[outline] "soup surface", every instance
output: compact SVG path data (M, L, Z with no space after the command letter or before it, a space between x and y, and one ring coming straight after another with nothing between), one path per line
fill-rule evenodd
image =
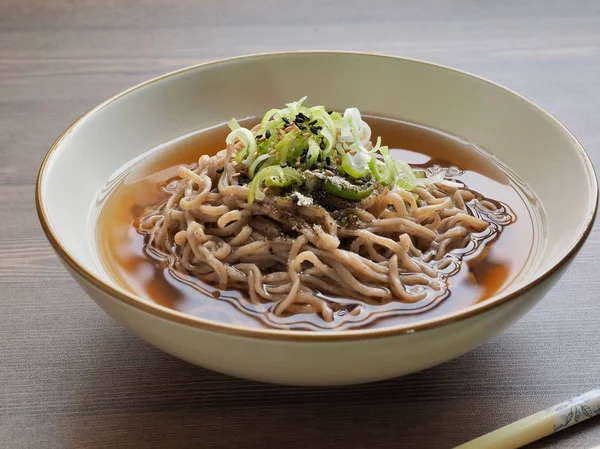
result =
M503 291L536 263L535 257L543 243L543 212L533 193L506 167L471 144L448 134L411 123L374 117L366 117L374 136L381 136L395 158L401 159L416 167L426 168L434 166L453 167L456 179L465 183L472 190L502 203L513 213L514 221L494 237L498 242L490 242L463 258L459 271L448 279L449 294L432 300L428 298L412 303L393 301L383 305L372 306L367 303L350 321L341 314L331 322L324 322L318 315L300 313L287 316L276 316L252 305L245 295L236 290L217 290L214 286L200 283L197 279L173 274L164 258L147 249L144 236L133 225L147 206L158 204L167 198L159 187L164 181L175 176L180 165L193 163L203 154L213 155L224 147L224 141L229 131L224 125L195 133L162 145L120 170L103 189L98 199L96 233L101 264L117 282L126 289L147 300L188 314L223 323L256 327L304 330L331 330L384 327L412 323L464 309ZM250 119L245 123L252 125L256 120Z

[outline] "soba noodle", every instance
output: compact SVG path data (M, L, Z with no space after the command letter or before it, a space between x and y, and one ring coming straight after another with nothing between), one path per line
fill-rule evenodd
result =
M145 236L148 248L168 259L170 270L194 276L198 281L215 285L221 289L236 289L247 292L250 301L255 304L268 304L272 313L279 316L301 313L316 313L329 322L340 312L356 314L362 304L381 305L391 301L416 302L432 295L439 296L447 295L447 278L458 271L462 258L494 239L504 226L512 221L511 213L500 203L483 197L459 182L447 178L418 187L412 191L380 185L367 197L358 201L342 201L323 205L309 201L299 192L283 194L268 194L260 201L249 202L250 189L245 167L234 159L242 144L237 139L213 157L203 155L195 165L179 167L178 176L162 186L169 198L161 204L147 209L136 225ZM353 301L335 302L335 297L349 298Z

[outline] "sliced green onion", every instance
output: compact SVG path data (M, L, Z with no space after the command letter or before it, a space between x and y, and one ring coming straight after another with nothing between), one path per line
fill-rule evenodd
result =
M406 182L401 178L398 177L395 181L395 187L396 187L403 190L410 191L414 190L415 186L413 185L411 185Z
M300 107L301 107L303 102L306 100L307 96L304 96L299 100L295 102L290 103L286 103L286 105L291 113L295 116L299 111Z
M417 179L418 185L424 186L435 183L443 181L445 179L445 175L444 172L440 172L433 175L429 177L426 177L425 172L419 172L417 173L422 173L424 175L422 177L418 177L418 181Z
M306 107L302 106L298 108L296 114L294 115L301 113L310 120L312 116L312 113L310 109Z
M267 127L268 122L269 122L273 119L275 115L277 115L281 116L281 110L279 109L273 108L275 109L271 109L265 113L261 122L260 128L263 129Z
M283 168L278 165L274 165L265 168L259 171L250 184L249 189L248 201L251 205L255 199L259 201L263 200L265 196L261 190L263 183L268 186L272 186L285 187L293 185L297 185L302 183L302 177L298 171L288 167Z
M295 131L290 131L276 144L274 148L278 153L278 159L280 162L284 162L287 160L288 152L294 145L299 134Z
M319 154L320 156L321 151L319 147L319 146L315 140L311 138L308 143L309 143L309 146L306 158L306 162L305 162L307 167L310 168L315 164L316 164Z
M333 136L328 130L329 129L325 128L320 131L321 134L327 142L326 146L323 150L322 152L324 156L330 155L335 145L335 140Z
M395 181L397 173L395 163L391 156L390 156L388 148L384 146L379 148L379 151L382 156L383 161L378 160L377 156L373 154L369 162L369 168L375 179L383 185L390 185Z
M351 136L352 143L357 147L356 149L360 151L366 152L366 149L362 143L362 139L360 135L361 131L359 128L359 122L362 122L358 109L354 108L350 108L346 110L344 115L347 119Z
M291 164L295 163L297 158L300 157L305 149L307 150L307 143L306 139L302 138L302 136L298 136L293 146L291 146L287 155L287 160L285 161Z
M264 154L270 151L271 147L270 145L272 141L272 138L268 139L265 139L258 143L257 144L258 150L258 154Z
M291 167L282 167L273 164L289 163L293 166L302 154L303 169L312 169L321 160L328 158L329 164L336 164L341 172L352 178L371 177L379 184L412 191L417 187L439 182L445 179L444 172L428 177L424 171L414 171L407 162L393 160L387 147L381 145L381 137L378 137L374 145L371 141L371 128L362 118L358 108L347 108L343 114L336 112L329 114L322 105L310 107L303 106L306 96L297 101L288 104L282 109L271 109L263 116L258 133L264 133L271 131L270 137L257 142L253 133L239 124L234 118L227 123L231 131L226 140L228 144L233 144L238 138L244 146L236 153L235 160L246 167L247 173L251 179L249 201L265 197L261 190L263 186L284 186L303 183L301 175ZM374 189L354 185L342 178L334 177L323 184L329 193L348 199L361 199L369 195ZM283 135L277 130L294 122L298 114L303 114L315 128L311 128L312 134L294 129ZM341 181L348 183L340 188Z
M378 135L376 143L372 150L367 152L369 153L373 153L378 152L381 146L381 137L379 136Z
M240 151L236 154L235 159L235 161L241 164L242 161L246 153L245 148L244 151Z
M411 168L407 163L403 161L397 160L395 164L398 174L396 181L396 185L402 184L405 190L413 190L419 183L418 179Z
M272 176L265 178L265 184L268 186L284 187L288 187L293 185L297 185L301 184L303 180L302 176L299 171L292 168L288 167L283 168L279 167L283 174L284 175Z
M335 124L330 115L325 110L324 106L317 106L310 108L311 115L312 113L312 118L317 120L319 124L324 127L319 131L326 141L326 147L322 151L322 155L329 155L331 152L336 142L334 137L337 133L336 129Z
M241 127L235 118L232 118L227 124L231 131L233 131Z
M267 161L267 162L262 165L268 166L272 164L270 163L274 161L274 158L268 154L263 154L259 156L256 159L248 169L248 177L253 178L255 173L259 166L262 162ZM267 160L271 159L271 161Z
M369 167L370 171L374 177L377 182L381 182L385 179L391 178L391 174L388 170L386 165L382 162L377 159L377 156L373 155L369 163Z
M335 123L332 117L326 111L324 106L316 106L309 109L313 115L313 117L321 121L330 134L334 136L336 135L336 128Z
M350 200L360 200L366 198L373 192L374 188L373 186L362 187L354 185L343 179L343 178L336 177L334 178L325 178L324 185L325 191L335 196Z
M340 134L338 138L338 142L351 142L355 141L352 130L351 118L345 114L337 123L336 121L336 127L338 127L340 131Z
M341 165L343 170L349 175L355 178L359 178L363 177L366 173L369 166L369 157L363 153L358 152L353 155L349 153L345 153L342 159Z
M247 156L241 163L246 167L252 164L257 152L257 146L254 135L247 129L241 127L230 132L226 139L226 143L229 145L234 143L236 137L245 144L245 152Z
M344 113L343 122L347 122L347 127L343 126L341 129L341 134L340 139L344 141L351 139L362 151L366 151L366 145L370 142L371 130L368 124L362 120L360 112L357 108L347 108Z

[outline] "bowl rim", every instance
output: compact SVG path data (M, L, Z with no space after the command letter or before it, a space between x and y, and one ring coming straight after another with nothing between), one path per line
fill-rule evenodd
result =
M443 65L416 59L370 52L333 51L325 50L290 51L258 53L220 59L197 64L175 70L137 84L116 94L89 110L74 121L56 140L48 150L41 164L36 181L35 196L36 209L43 231L56 252L70 268L89 283L109 296L123 303L160 318L180 324L215 332L240 336L276 340L315 341L349 341L388 337L396 335L409 334L443 326L447 324L464 320L496 308L511 301L545 281L565 265L577 253L589 236L598 210L598 182L596 173L590 158L581 144L565 125L544 109L526 97L495 82L471 73ZM307 55L311 54L330 55L352 55L362 57L391 59L426 65L449 71L481 81L514 95L535 108L570 136L577 149L587 171L592 185L592 197L587 207L593 209L586 218L585 225L574 242L556 263L515 291L505 294L495 295L485 301L445 315L409 324L372 329L321 331L307 331L258 328L221 323L186 314L154 303L130 292L123 288L117 288L109 284L83 267L61 242L59 237L52 227L45 207L42 186L49 160L65 138L76 127L107 105L130 93L161 80L190 71L216 65L256 58L275 58L284 56Z

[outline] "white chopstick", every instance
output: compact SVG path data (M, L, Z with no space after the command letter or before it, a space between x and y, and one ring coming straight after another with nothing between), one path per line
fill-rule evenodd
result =
M595 416L600 415L600 388L598 388L520 420L456 447L455 449L516 449Z

